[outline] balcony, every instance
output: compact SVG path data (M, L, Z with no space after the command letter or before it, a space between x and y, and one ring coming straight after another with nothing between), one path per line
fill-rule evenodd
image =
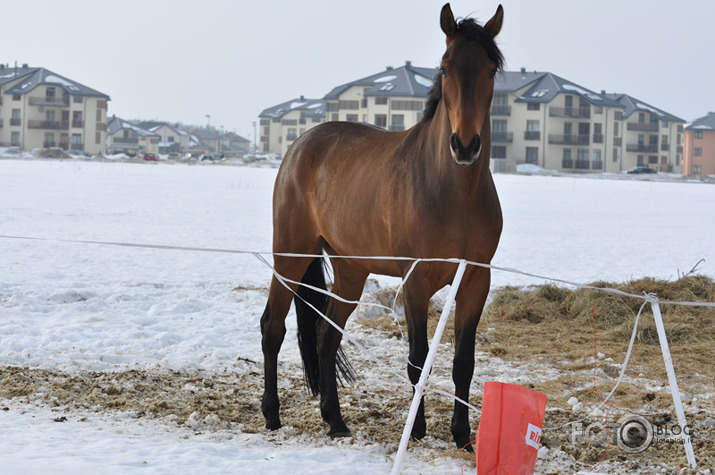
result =
M540 131L525 131L524 136L524 140L540 140L541 136Z
M58 121L36 120L29 120L27 123L29 129L38 129L61 130L69 130L69 121Z
M18 126L22 125L22 119L20 118L11 118L10 121L10 125L13 126Z
M511 114L511 106L507 105L492 105L491 110L491 115L498 116L510 116Z
M661 151L669 152L670 150L670 145L668 143L664 143L662 144L661 145Z
M549 116L552 117L570 118L583 119L589 119L591 115L590 112L590 108L557 107L553 106L549 108Z
M569 135L553 134L549 134L549 143L559 145L589 145L589 135Z
M600 144L604 142L604 135L602 134L593 134L593 143L598 143Z
M627 123L627 130L631 131L648 132L658 132L659 128L659 123Z
M138 144L139 139L136 137L113 137L112 142L116 144Z
M626 151L628 152L649 153L653 154L658 153L658 144L651 145L641 144L626 144Z
M492 132L491 139L493 143L509 143L513 142L513 132Z
M562 159L562 168L566 168L570 169L573 168L573 160L571 159Z
M61 97L35 97L29 96L29 105L45 106L49 106L64 107L69 106L69 96L60 98Z
M72 120L72 128L84 128L85 122L82 120Z

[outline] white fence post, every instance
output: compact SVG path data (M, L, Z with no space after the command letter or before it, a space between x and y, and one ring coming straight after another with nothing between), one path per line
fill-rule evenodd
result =
M697 466L690 436L684 433L687 424L674 370L666 334L659 305L657 298L651 298L650 300L662 352L672 395L676 411L678 421L684 441L684 446L688 462L691 468L695 469Z
M466 260L462 259L459 264L437 326L422 370L420 378L415 388L415 392L401 440L400 444L393 467L392 474L399 474L402 469L405 454L418 409L424 392L424 388L429 378L431 368L435 358L442 334L446 325L449 314L467 265Z

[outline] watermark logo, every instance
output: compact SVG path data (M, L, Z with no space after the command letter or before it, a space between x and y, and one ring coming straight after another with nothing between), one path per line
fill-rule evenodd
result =
M570 440L573 445L584 444L601 446L614 445L625 453L634 454L644 452L655 442L660 442L684 444L692 437L692 429L688 426L682 427L677 424L670 424L662 422L653 422L644 416L632 414L626 414L617 421L608 423L596 422L586 425L581 422L575 422L571 424Z
M539 427L529 423L525 437L526 444L538 450L540 442L542 435L542 429Z

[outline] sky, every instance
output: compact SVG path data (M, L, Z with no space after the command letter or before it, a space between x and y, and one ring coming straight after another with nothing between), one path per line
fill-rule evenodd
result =
M0 46L0 63L43 67L109 95L109 114L126 119L157 120L214 126L254 140L253 124L264 109L299 97L320 98L336 86L383 71L388 66L400 67L408 59L414 66L437 67L444 50L444 36L438 24L443 0L362 0L358 3L332 0L122 0L29 0L3 3L3 40ZM497 40L505 56L508 70L546 70L592 90L626 93L690 122L715 110L715 63L710 52L715 38L711 23L715 15L715 2L708 0L501 0L505 11L504 26ZM493 15L500 1L453 0L450 6L457 17L473 16L483 24Z

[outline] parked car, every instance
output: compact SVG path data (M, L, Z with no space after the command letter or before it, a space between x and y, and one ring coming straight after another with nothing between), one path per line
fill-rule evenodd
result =
M155 153L145 153L143 156L143 160L148 161L158 161L158 159Z
M652 168L643 166L638 166L626 172L629 174L656 174L658 171Z
M167 155L167 159L172 160L179 160L181 157L179 153L175 152L172 152Z
M201 156L200 160L203 161L218 161L223 159L224 155L220 153L211 153L209 154L205 154Z
M89 158L92 156L86 152L78 150L68 150L66 153L72 157L81 158Z

